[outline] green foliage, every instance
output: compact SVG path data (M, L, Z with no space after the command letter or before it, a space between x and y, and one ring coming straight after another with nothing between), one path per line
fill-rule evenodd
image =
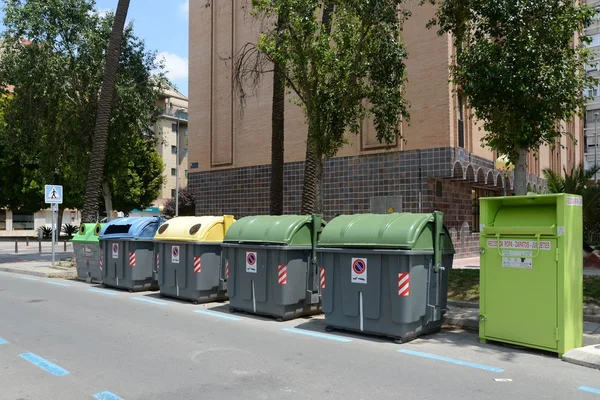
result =
M67 235L69 239L73 237L79 230L79 226L74 225L70 224L64 224L62 227L62 232Z
M49 227L43 226L37 229L42 232L42 237L45 239L50 239L52 236L53 229Z
M570 171L564 170L564 176L549 169L543 170L543 174L548 184L548 188L551 193L569 193L581 195L583 199L583 217L584 235L589 242L592 243L600 238L600 188L597 183L592 183L595 176L600 169L597 167L591 168L586 170L582 164L572 167Z
M102 16L95 12L93 0L6 0L4 4L3 54L0 60L0 87L14 86L14 95L0 103L0 204L14 210L37 211L43 207L43 184L48 183L61 184L64 188L65 208L82 208L89 165L99 92L101 85L104 60L114 16L110 13ZM159 113L156 103L159 92L166 84L161 65L155 62L155 53L147 51L142 41L133 34L133 25L125 29L114 106L115 111L110 122L109 159L115 160L106 165L106 171L116 203L127 207L124 211L145 206L158 197L162 178L162 162L157 163L158 154L153 145L155 140L147 128ZM32 43L25 46L20 38L28 38ZM138 160L135 165L127 160Z
M409 13L397 11L403 6L404 0L382 0L378 1L350 0L325 2L321 0L252 0L253 11L256 16L273 18L277 15L283 15L281 26L277 30L273 27L262 34L257 45L258 50L270 61L276 63L285 78L286 87L295 93L296 101L303 109L308 125L308 151L314 152L317 162L321 164L323 159L334 156L347 141L346 132L359 132L364 117L373 117L379 142L391 143L399 137L402 119L408 119L408 106L402 90L407 80L404 61L407 54L401 35L402 23Z
M439 5L436 19L430 25L439 25L439 33L452 33L457 46L462 50L457 52L456 62L451 69L452 79L474 110L475 116L484 122L486 133L482 143L505 155L516 164L519 159L519 151L536 151L544 144L554 146L561 135L565 134L564 128L558 121L570 121L576 114L584 112L586 100L582 95L585 88L595 84L595 80L585 73L585 63L593 64L591 53L584 45L590 40L583 35L583 27L590 23L595 13L593 9L578 2L558 0L525 0L516 2L504 0L427 0ZM576 33L581 35L581 42L574 42Z
M179 206L178 210L179 216L195 216L195 197L193 191L187 187L179 190ZM163 214L169 217L175 217L175 199L174 197L167 200L164 207Z

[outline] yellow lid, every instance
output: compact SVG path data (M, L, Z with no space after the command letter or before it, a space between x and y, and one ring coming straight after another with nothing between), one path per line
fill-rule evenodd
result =
M205 242L222 242L228 229L235 221L234 217L229 215L224 216L180 217L173 218L167 221L160 226L153 240L164 241L182 241Z

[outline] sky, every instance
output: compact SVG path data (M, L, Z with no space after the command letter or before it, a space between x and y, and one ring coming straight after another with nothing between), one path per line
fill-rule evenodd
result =
M164 58L168 77L178 90L188 96L188 18L189 0L131 0L128 15L127 23L134 22L134 31L137 36L144 40L148 50L157 51L160 58ZM101 12L115 9L119 0L96 0L97 9ZM0 9L0 21L3 15Z

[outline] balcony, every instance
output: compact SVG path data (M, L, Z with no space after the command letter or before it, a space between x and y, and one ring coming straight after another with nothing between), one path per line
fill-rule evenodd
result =
M180 111L176 109L170 109L162 108L160 109L161 115L164 119L165 118L173 119L187 122L188 120L188 112Z

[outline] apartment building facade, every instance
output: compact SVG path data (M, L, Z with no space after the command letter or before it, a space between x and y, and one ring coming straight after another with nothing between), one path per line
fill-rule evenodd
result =
M598 143L600 138L600 133L598 124L600 123L600 86L596 85L587 89L585 93L589 98L586 109L583 149L584 147L584 165L587 170L595 165L600 166L600 143ZM588 46L594 56L594 63L600 63L600 20L596 19L591 25L586 28L586 34L591 38L591 42ZM596 65L591 65L586 68L587 72L597 79L600 78L600 64ZM586 2L600 12L600 0L589 0ZM600 173L596 175L596 180L600 179Z
M443 211L459 256L475 255L478 251L479 214L478 199L485 196L502 195L504 188L503 174L495 168L496 153L480 145L483 133L448 81L448 71L454 52L451 37L438 35L424 26L436 10L431 6L414 7L412 16L405 25L403 32L409 55L406 61L409 80L405 91L410 103L411 122L402 126L403 140L398 140L388 148L377 142L373 122L365 121L359 134L349 136L350 143L325 164L325 218L330 219L337 214ZM190 187L196 192L197 215L233 214L237 217L268 213L269 201L272 76L265 75L255 97L248 99L242 115L232 81L233 68L230 62L224 61L248 42L256 42L260 25L253 20L245 3L226 0L221 2L190 2L190 129L189 154ZM285 213L298 213L300 209L307 129L302 111L288 101L285 118ZM539 177L544 167L559 171L562 167L580 161L583 155L581 143L565 137L556 149L542 148L537 157L530 155L528 183L532 192L542 189L545 182ZM577 120L566 126L576 139L584 137L582 122Z

